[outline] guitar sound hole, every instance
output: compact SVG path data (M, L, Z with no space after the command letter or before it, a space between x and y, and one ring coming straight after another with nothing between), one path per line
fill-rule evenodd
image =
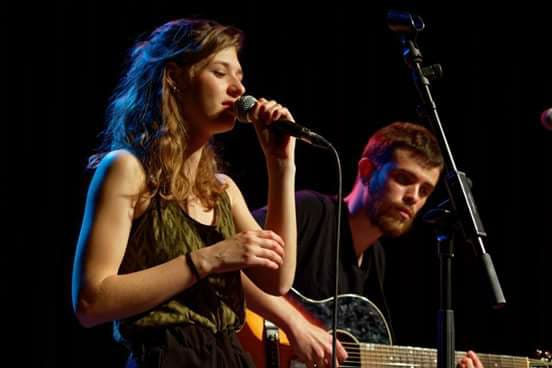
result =
M348 345L353 344L358 344L358 342L351 334L346 331L339 330L336 334L339 341L343 343L344 342L348 343Z
M347 352L348 357L346 361L342 363L347 367L361 367L360 356L360 347L359 342L353 335L346 331L342 330L338 330L336 334L338 339Z

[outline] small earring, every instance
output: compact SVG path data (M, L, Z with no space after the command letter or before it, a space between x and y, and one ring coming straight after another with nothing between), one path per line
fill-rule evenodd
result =
M170 83L170 81L168 84L170 89L172 93L176 93L175 94L179 92L179 91L177 87L174 83Z

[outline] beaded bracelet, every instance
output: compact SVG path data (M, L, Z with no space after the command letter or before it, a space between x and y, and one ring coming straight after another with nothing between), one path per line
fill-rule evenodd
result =
M186 262L192 273L198 282L201 278L200 275L191 257L191 252L187 252L185 256Z

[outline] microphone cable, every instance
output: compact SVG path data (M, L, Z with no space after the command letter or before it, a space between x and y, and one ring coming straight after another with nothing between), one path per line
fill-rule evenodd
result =
M331 328L332 334L332 360L331 367L336 368L336 357L337 335L338 302L339 280L340 250L341 227L342 209L343 198L342 187L342 167L339 155L337 151L331 143L324 139L328 149L332 151L335 156L338 182L337 199L336 233L335 240L334 257L335 261L334 266L334 286L333 305L332 324Z

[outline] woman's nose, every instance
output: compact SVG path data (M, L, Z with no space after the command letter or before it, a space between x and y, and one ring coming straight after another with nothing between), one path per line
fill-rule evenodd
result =
M234 97L238 97L243 95L245 92L245 87L241 81L239 79L235 78L233 82L229 85L229 94Z

